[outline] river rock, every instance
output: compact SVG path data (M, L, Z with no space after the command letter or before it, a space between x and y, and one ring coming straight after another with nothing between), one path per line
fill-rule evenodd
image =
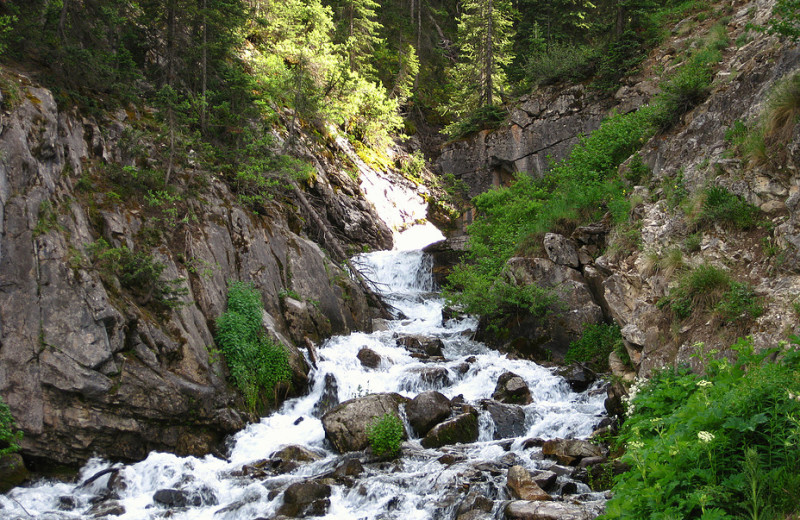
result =
M487 513L492 511L494 504L493 500L480 493L473 490L469 492L463 501L459 505L457 511L456 511L460 518L470 512L475 511Z
M417 435L421 437L426 435L435 425L440 423L450 415L451 409L451 404L449 399L438 391L427 391L418 395L407 404L405 408L406 415L412 427Z
M487 512L479 510L472 510L462 514L459 514L456 518L456 520L492 520L494 517Z
M346 452L363 450L368 446L367 429L374 420L388 413L398 415L398 405L408 400L396 393L388 393L386 394L374 394L345 401L328 412L321 418L326 437L332 444L336 450L342 453Z
M455 417L439 424L434 427L421 441L422 446L426 448L436 448L451 444L475 442L479 435L477 413L463 413Z
M311 462L321 460L322 456L302 446L296 445L291 445L280 449L270 455L270 464L273 470L277 473L286 473L292 471L298 467L303 463Z
M331 486L313 481L304 481L291 484L286 490L283 495L283 503L278 509L277 514L289 517L324 516L330 505Z
M397 339L398 344L404 347L414 354L418 354L424 357L442 357L444 344L441 339L415 335L402 336Z
M492 396L494 400L504 403L512 404L525 405L529 404L533 402L528 386L520 376L511 372L504 372L498 379L495 390Z
M104 518L112 516L120 516L125 514L126 510L122 503L116 500L109 500L107 501L101 502L94 505L88 510L86 514L94 518Z
M591 369L580 363L576 363L558 371L558 375L564 378L574 392L582 392L588 389L591 384L597 379L597 375Z
M512 467L508 470L506 486L512 498L522 500L541 501L552 499L533 479L528 471L523 466L517 465Z
M366 347L362 347L358 352L357 357L363 366L367 368L374 369L378 368L382 360L381 356L378 353L371 349Z
M599 512L594 509L584 505L564 502L521 501L512 501L505 506L505 518L508 520L593 520Z
M525 423L525 413L519 405L512 405L500 403L492 400L482 400L479 405L489 413L494 423L494 433L493 438L496 440L519 437L525 434L527 430Z
M604 456L604 450L600 447L584 440L576 439L555 439L546 441L542 447L542 453L545 457L557 459L560 464L569 465L577 464L582 459L588 457L599 457Z
M13 453L0 457L0 493L4 493L12 488L21 484L29 477L29 473L24 464L22 457L17 453Z
M621 382L616 382L608 386L607 391L607 397L604 402L604 406L609 416L612 417L624 418L625 412L625 408L622 399L628 395L626 388Z
M324 378L322 394L313 409L313 415L319 418L339 404L338 391L338 383L334 374L330 373L326 373Z
M405 377L406 381L403 385L403 390L418 390L422 389L433 390L449 386L452 382L449 371L446 367L438 366L424 366L422 367L415 367L408 370Z
M555 472L547 470L540 470L530 476L538 486L544 490L551 490L556 483L558 475Z

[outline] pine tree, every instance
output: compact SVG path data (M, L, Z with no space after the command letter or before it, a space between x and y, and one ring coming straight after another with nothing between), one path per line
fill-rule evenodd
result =
M382 26L377 20L377 11L381 5L373 0L339 0L333 3L338 19L338 34L351 72L358 72L365 76L373 76L375 71L371 63L372 53L383 41L379 34Z
M455 91L449 105L448 110L460 118L478 109L494 106L496 101L502 97L506 81L504 67L510 63L513 57L512 50L512 8L510 0L464 0L462 4L463 12L458 21L458 46L460 53L459 61L451 71Z

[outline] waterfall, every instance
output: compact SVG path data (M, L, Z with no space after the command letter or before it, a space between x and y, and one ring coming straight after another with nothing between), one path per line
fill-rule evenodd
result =
M530 388L533 403L519 407L521 420L514 423L518 435L496 441L496 428L487 412L479 411L480 434L477 442L426 450L413 435L404 443L402 457L393 463L375 462L362 453L363 473L334 483L326 507L315 517L327 519L416 519L455 518L454 510L468 488L493 500L496 513L502 500L507 499L504 475L480 468L506 468L513 463L534 470L547 468L554 463L540 457L541 450L522 442L530 438L586 438L603 416L604 393L591 389L584 393L573 393L565 381L551 370L529 361L508 358L471 339L477 322L469 317L448 320L442 319L443 299L436 293L430 272L430 260L420 251L386 251L359 255L354 260L398 315L381 331L332 337L318 348L320 361L311 375L313 383L308 394L285 402L281 409L231 437L228 459L187 457L155 452L139 463L124 465L93 458L81 471L77 483L43 481L15 489L0 497L0 518L33 518L74 519L95 515L99 507L116 507L121 520L161 518L168 512L171 519L247 519L273 516L284 501L283 492L289 484L327 475L347 457L334 452L326 442L322 423L316 412L323 395L334 393L339 402L373 393L395 392L411 399L422 391L434 389L451 399L458 397L479 409L482 400L491 399L498 377L509 370L520 376ZM287 445L299 445L318 455L318 460L303 463L283 473L258 470L260 462ZM441 340L442 356L420 358L399 342L410 335ZM376 369L364 368L356 356L366 346L381 357ZM170 506L153 498L157 492L166 489L179 490L182 502ZM80 484L104 469L112 471L87 485ZM602 494L587 493L581 499L602 502ZM584 484L573 485L578 492L589 492ZM444 455L454 458L455 462L443 462Z

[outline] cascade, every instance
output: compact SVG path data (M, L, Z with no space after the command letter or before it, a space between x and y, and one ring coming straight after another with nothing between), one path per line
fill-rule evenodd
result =
M309 517L332 519L423 519L456 518L456 510L469 493L485 496L499 519L503 500L509 500L504 474L511 465L520 465L532 471L550 468L555 463L542 457L540 449L526 439L586 438L602 418L604 393L596 387L577 394L552 370L529 361L510 359L471 339L476 323L473 318L442 319L443 302L431 281L430 260L418 250L364 253L353 259L397 313L397 318L388 322L384 330L333 337L318 348L320 361L311 375L314 383L308 395L287 401L281 409L231 437L226 460L210 455L200 459L153 452L141 462L124 466L99 459L90 460L74 483L44 481L14 489L0 498L0 517L14 519L30 518L75 519L110 513L121 519L249 519L274 517L284 503L286 487L294 483L318 479L331 487L322 509L308 512ZM410 399L427 390L435 390L480 409L478 441L432 449L423 448L413 431L403 445L401 457L392 462L378 461L367 452L340 455L327 443L318 410L321 401L333 395L338 402L374 393L395 392ZM530 388L532 403L521 407L511 434L504 432L480 403L491 398L499 376L508 370L520 376ZM552 489L556 496L567 495L597 510L602 508L603 494L590 492L589 487L562 474ZM279 471L263 461L288 445L301 446L317 455L313 459ZM442 340L442 356L420 357L398 342L409 335ZM331 471L356 456L364 466L361 473L331 480ZM381 356L377 369L363 367L356 354L366 346ZM105 470L106 474L94 480L90 478Z

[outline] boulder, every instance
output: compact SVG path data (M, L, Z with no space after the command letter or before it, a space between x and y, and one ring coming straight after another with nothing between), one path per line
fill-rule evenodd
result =
M623 402L623 398L627 396L628 392L623 384L619 382L616 382L608 386L607 391L607 397L604 402L604 406L609 416L623 418L625 414L625 408Z
M558 475L555 472L547 470L540 470L530 476L538 486L544 490L551 490L556 483Z
M330 505L331 486L313 481L304 481L291 484L285 491L283 495L283 504L278 508L277 513L289 517L324 516Z
M12 488L21 484L29 478L29 473L24 464L22 457L17 453L13 453L0 457L0 493L4 493Z
M323 385L323 391L318 402L314 405L313 414L316 417L321 417L329 411L339 404L338 389L338 383L335 376L331 373L327 373L324 378Z
M107 501L100 502L94 505L87 511L86 515L95 518L105 518L113 516L120 516L125 514L126 510L122 503L116 500L109 500Z
M533 402L528 386L521 377L511 372L504 372L498 379L495 390L492 396L494 400L504 403L512 404L525 405L529 404Z
M519 405L515 405L503 404L496 401L486 399L480 402L480 406L489 413L494 423L494 433L493 438L497 440L509 438L515 438L524 435L527 430L525 423L525 413Z
M553 233L547 233L543 240L544 248L549 259L558 265L569 267L577 269L580 265L579 258L575 242L561 235Z
M292 471L298 467L303 463L311 462L321 460L322 456L304 447L297 445L289 445L271 454L269 463L272 469L277 473L286 473Z
M405 408L406 415L415 433L421 437L426 435L435 425L440 423L450 415L451 409L451 404L449 399L438 391L427 391L418 395L407 404Z
M388 393L386 394L374 394L345 401L328 412L321 418L326 437L338 452L346 452L363 450L368 447L367 429L374 420L388 413L398 414L399 404L408 400L396 393Z
M412 355L416 354L422 357L443 357L443 349L444 345L441 339L417 335L410 335L408 336L402 336L397 339L397 343L410 351Z
M449 371L446 367L438 366L425 366L421 367L416 367L409 369L404 377L405 381L402 385L403 389L408 391L433 390L449 386L452 382Z
M475 491L470 491L461 503L460 503L456 512L460 517L470 512L476 511L486 513L488 513L492 511L494 505L494 501L482 494Z
M522 501L513 501L507 504L504 511L506 520L593 520L601 512L587 505L564 502Z
M520 500L542 501L551 500L551 498L533 479L530 473L523 466L515 465L508 469L506 486L512 498Z
M604 456L604 449L587 441L576 439L554 439L546 441L542 447L542 454L546 457L556 459L560 464L569 465L575 465L582 459L588 457L597 457Z
M451 273L454 266L458 265L465 254L467 250L467 236L463 235L446 239L426 246L423 251L431 256L433 262L432 273L434 280L438 285L442 285L446 282L447 276ZM429 213L431 209L433 205L429 205Z
M565 379L573 391L578 392L582 392L588 389L597 378L596 373L581 363L575 363L558 371L558 375Z
M366 347L364 347L359 350L357 357L358 359L365 368L376 369L378 368L382 360L381 356L373 350Z
M451 444L476 442L479 434L477 413L463 413L455 417L439 424L434 427L421 441L422 446L426 448L436 448Z

